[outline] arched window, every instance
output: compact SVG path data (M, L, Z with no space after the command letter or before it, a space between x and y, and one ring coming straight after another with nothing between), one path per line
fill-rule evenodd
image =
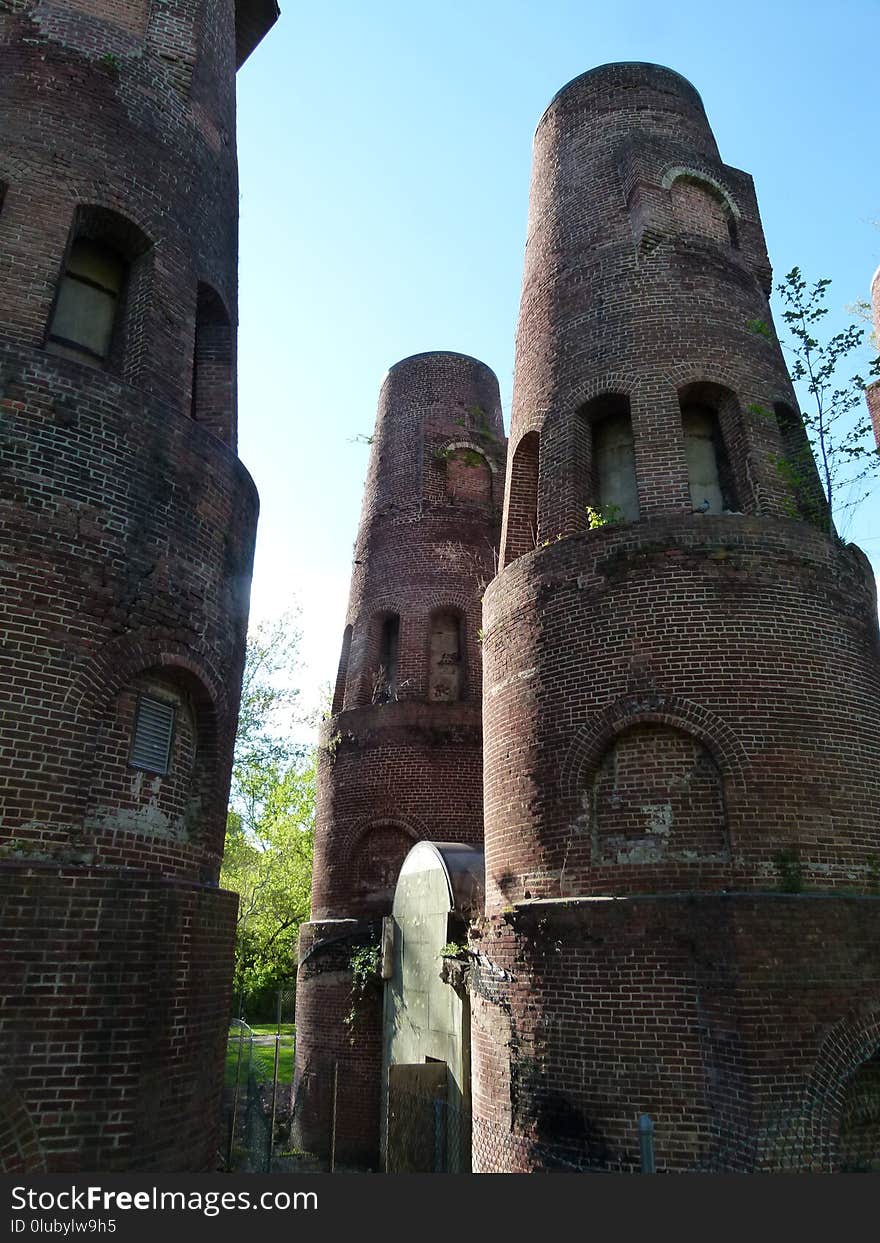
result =
M78 207L47 331L46 350L95 367L104 367L134 380L146 354L146 330L149 277L149 240L135 224L111 210L93 206Z
M505 564L509 563L536 547L538 539L539 436L537 432L528 432L519 442L513 456L508 501L505 553Z
M575 428L576 432L574 469L580 481L579 503L590 517L590 525L638 521L639 510L633 434L628 397L621 394L604 394L589 402L579 410Z
M380 622L378 653L378 660L373 681L372 700L374 704L388 703L397 700L399 668L400 618L396 613L384 615Z
M227 444L231 444L234 437L235 394L233 332L228 313L219 296L210 286L200 283L198 287L193 363L191 414L194 420L203 424Z
M344 631L342 647L331 709L334 714L342 710L344 701L352 636L352 625L347 625Z
M105 244L85 238L77 238L72 244L59 287L49 332L48 348L53 352L95 365L102 365L109 356L126 274L126 263L119 253Z
M690 493L693 510L700 513L738 512L742 509L735 476L731 463L725 431L722 426L722 412L728 427L739 427L738 408L734 395L719 386L707 383L691 385L679 394Z
M433 614L431 621L429 657L429 684L428 697L430 702L440 703L457 701L464 697L464 684L462 618L453 610L442 610Z

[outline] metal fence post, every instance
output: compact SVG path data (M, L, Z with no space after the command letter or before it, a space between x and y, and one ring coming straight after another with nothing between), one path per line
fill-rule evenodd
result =
M650 1116L643 1114L639 1116L638 1125L641 1168L640 1172L644 1174L656 1174L654 1150L654 1124Z

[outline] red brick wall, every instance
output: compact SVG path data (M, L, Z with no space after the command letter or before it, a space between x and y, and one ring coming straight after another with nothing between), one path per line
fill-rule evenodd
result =
M312 923L302 930L301 955L328 919L376 920L390 912L397 873L411 845L424 838L480 843L482 834L480 598L495 569L505 444L497 382L486 366L462 355L438 353L415 356L391 367L382 386L356 548L343 654L334 700L336 712L326 724L321 737L312 899ZM329 970L313 964L298 973L296 1074L301 1079L310 1050L337 1048L341 1082L370 1081L368 1123L364 1103L339 1104L339 1127L347 1134L361 1136L361 1154L378 1160L381 1035L377 998L374 1041L349 1043L342 1023L352 985L347 960ZM432 619L446 609L461 618L460 699L442 703L431 697ZM401 619L395 702L374 702L383 621L393 613Z
M114 0L45 1L4 6L0 19L0 473L0 676L6 695L0 730L0 929L4 966L0 1073L14 1117L30 1117L47 1169L212 1169L218 1147L219 1102L229 1001L235 898L217 891L244 647L257 503L254 485L235 456L234 339L237 275L237 179L235 140L236 5L195 0L164 6ZM130 262L110 356L103 367L59 356L45 346L69 247L78 235L105 241ZM137 693L152 687L178 703L171 771L161 776L130 767L129 754ZM218 343L209 314L195 359L200 284L226 308L226 338ZM193 395L194 372L201 372L201 407Z
M880 763L876 730L880 685L873 577L862 553L836 545L804 523L697 515L601 530L564 540L514 562L489 586L485 604L485 817L488 908L492 910L525 898L684 888L777 887L781 852L795 852L807 883L825 888L863 888L872 882L873 857L880 853L877 827ZM622 864L597 845L592 792L605 756L621 733L639 725L663 726L689 738L717 766L723 791L723 845L680 851L659 834L654 862L638 861L646 813ZM660 796L659 787L650 801L677 802L679 824L683 808L679 795Z
M874 1028L846 1036L854 1063L816 1080L828 1034L879 1005L877 973L859 967L876 935L880 808L880 661L873 576L863 554L792 516L811 514L776 467L797 436L778 410L797 409L767 305L770 270L751 180L721 161L698 96L688 82L658 66L612 65L584 74L557 94L537 128L510 438L540 433L537 548L518 550L484 594L484 743L487 916L477 973L473 1036L475 1168L487 1170L576 1167L584 1162L633 1169L638 1113L656 1118L661 1165L678 1170L719 1155L719 1136L748 1144L768 1112L788 1127L812 1083L829 1162L838 1088L880 1040ZM629 401L640 520L587 531L588 467L582 411L611 394ZM681 406L708 405L717 417L740 514L709 516L691 512ZM505 523L509 531L520 506L513 457L508 466ZM743 1168L775 1160L767 1146ZM804 896L765 896L804 887Z
M296 1061L294 1091L294 1142L305 1150L324 1156L330 1155L335 1085L335 1152L338 1163L374 1167L378 1159L382 1044L381 1019L381 983L376 982L362 995L353 989L351 954L378 936L378 924L364 921L341 919L303 924L299 939L296 1010Z
M653 1117L659 1171L834 1170L839 1159L838 1136L847 1082L880 1044L880 899L802 895L693 895L525 904L486 921L472 945L483 955L475 970L473 1013L474 1169L482 1173L594 1167L627 1172L639 1169L637 1119L642 1112Z
M221 1144L219 1110L231 993L231 964L237 897L219 890L107 867L20 864L0 857L0 893L3 1006L0 1010L0 1077L12 1085L37 1134L41 1157L50 1171L193 1171L214 1169Z

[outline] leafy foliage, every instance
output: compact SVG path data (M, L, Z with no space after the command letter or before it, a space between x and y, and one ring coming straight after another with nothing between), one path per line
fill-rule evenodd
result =
M880 471L880 455L871 442L871 428L864 397L866 382L862 375L841 376L841 372L852 364L852 357L865 345L866 329L853 322L823 342L817 334L820 322L828 313L826 297L831 281L823 278L810 285L796 266L776 288L784 307L782 314L790 339L783 344L790 358L792 380L805 385L813 401L802 417L829 506L823 524L833 534L834 514L849 515L869 493L868 481ZM788 469L795 477L786 480L795 488L804 480L808 463L789 462ZM871 374L880 374L880 359L874 359L869 368Z
M590 530L598 529L605 526L619 524L623 519L623 510L613 502L600 506L587 506L586 510L588 521L588 526Z
M221 885L239 894L234 989L244 999L248 1014L258 1013L267 994L293 981L298 927L309 915L315 794L316 752L291 741L298 692L292 684L300 638L293 615L287 614L270 626L258 628L249 638L236 743Z

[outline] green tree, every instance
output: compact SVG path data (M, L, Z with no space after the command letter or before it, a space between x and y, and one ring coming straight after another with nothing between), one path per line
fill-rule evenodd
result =
M316 760L315 750L292 742L298 692L293 685L300 637L294 614L288 613L271 625L259 627L249 636L234 760L221 885L239 894L234 989L243 999L248 1017L271 1017L271 997L278 988L292 984L295 974L296 939L300 923L308 918L312 861Z
M825 297L832 281L823 278L810 285L796 266L776 288L783 304L782 317L788 331L788 339L781 342L789 357L793 382L804 385L811 398L802 416L809 443L828 503L822 523L833 534L835 516L840 515L845 521L870 492L870 481L880 472L880 454L874 445L864 394L866 382L861 374L846 374L865 344L866 329L853 322L823 341L818 335L820 322L829 312ZM786 471L795 490L806 477L810 463L786 462ZM880 374L880 359L868 362L868 375Z

